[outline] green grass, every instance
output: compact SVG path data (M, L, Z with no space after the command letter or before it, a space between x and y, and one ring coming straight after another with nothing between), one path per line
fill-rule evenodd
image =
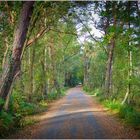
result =
M123 119L124 119L125 122L133 126L137 126L135 127L140 126L140 112L136 111L136 109L132 107L127 105L123 105L123 107L122 105L119 111L119 117Z
M88 91L86 92L87 94L96 96L99 101L102 104L111 111L118 115L119 119L120 118L126 123L134 127L138 127L139 129L140 125L140 112L138 111L137 110L135 106L125 105L127 104L122 105L120 101L114 100L105 100L102 95L102 91L98 89L95 89L95 90L88 92Z
M103 102L104 106L111 110L116 112L120 118L124 120L124 122L125 122L130 125L134 127L139 127L140 125L140 112L139 112L133 107L129 105L124 105L126 104L122 105L121 103L114 100L114 101L107 100Z

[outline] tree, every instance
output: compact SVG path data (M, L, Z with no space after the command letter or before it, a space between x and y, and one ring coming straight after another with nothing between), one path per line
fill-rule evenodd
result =
M9 64L7 68L3 73L3 77L2 82L0 86L0 97L5 100L8 94L14 78L18 73L20 70L21 60L21 56L24 44L30 21L33 10L33 6L34 2L25 2L23 5L19 19L19 22L15 31L13 45L13 49L10 57ZM1 105L0 107L0 111L2 109L3 105Z

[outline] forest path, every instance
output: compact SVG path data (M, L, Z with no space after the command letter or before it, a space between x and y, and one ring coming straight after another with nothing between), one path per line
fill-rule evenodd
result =
M53 139L57 138L62 139L73 139L80 138L84 139L101 138L99 139L108 138L138 138L136 132L132 129L128 127L127 128L122 124L120 122L117 118L113 116L108 114L106 110L94 99L90 96L85 94L84 93L80 87L76 87L69 90L68 91L66 96L65 96L61 99L53 103L48 111L37 117L39 117L41 121L38 123L32 126L30 126L26 128L17 134L10 137L11 138L23 138L27 139L28 138L49 139Z

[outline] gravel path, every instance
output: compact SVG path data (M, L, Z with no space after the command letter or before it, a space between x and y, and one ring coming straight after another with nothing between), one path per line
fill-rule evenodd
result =
M10 138L25 138L23 139L31 138L36 139L36 138L40 139L44 138L45 139L78 139L76 138L83 139L106 139L104 138L111 139L109 138L116 139L121 139L126 138L133 139L138 138L138 136L136 132L132 128L126 127L115 117L111 115L94 99L88 95L84 94L80 87L76 87L78 88L73 88L69 90L66 96L52 104L50 108L47 112L35 116L34 118L40 120L37 124L28 127L19 132L15 135L10 136Z

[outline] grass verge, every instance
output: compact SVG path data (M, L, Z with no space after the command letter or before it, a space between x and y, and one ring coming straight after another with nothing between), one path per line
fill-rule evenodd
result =
M114 114L115 114L128 125L130 125L134 127L136 129L140 129L140 113L135 106L132 106L125 104L122 105L121 102L120 102L116 100L104 100L102 96L101 95L101 91L98 89L97 89L93 91L88 92L90 91L86 91L87 94L92 96L96 97L96 98L102 105L108 109Z

